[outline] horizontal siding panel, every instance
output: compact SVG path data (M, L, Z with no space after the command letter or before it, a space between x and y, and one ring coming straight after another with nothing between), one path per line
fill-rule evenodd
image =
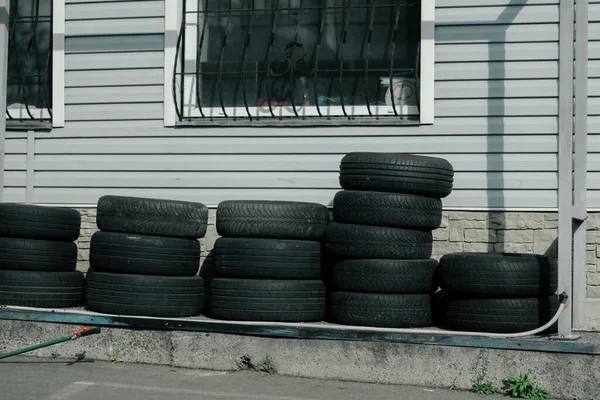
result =
M557 148L557 135L505 136L455 136L437 137L418 134L414 136L378 137L349 137L342 139L334 137L254 137L250 138L216 137L179 137L181 136L122 138L116 140L112 138L97 138L37 139L36 144L36 154L200 154L308 154L312 153L331 154L343 154L356 151L423 153L423 152L440 154L461 153L555 153ZM173 131L162 131L169 133Z
M113 52L129 52L152 51L164 51L164 34L148 34L146 35L124 35L102 36L76 37L66 37L65 42L65 50L67 54L72 53L90 53Z
M506 63L497 61L497 62L446 63L437 63L435 66L435 77L436 81L470 80L492 79L558 79L558 61L538 61L512 62ZM590 62L590 74L594 73L592 70L594 66ZM600 71L595 74L600 75Z
M527 99L485 99L435 100L435 115L442 117L459 117L482 116L549 116L558 115L558 99L554 98L540 98L535 100ZM590 110L595 105L590 104Z
M509 43L505 44L501 43L479 44L448 44L435 46L435 57L436 63L449 62L500 61L553 60L558 60L558 43L553 42L549 43Z
M24 203L26 200L26 187L20 187L16 188L12 187L5 187L3 193L3 202L8 203Z
M5 159L4 171L19 171L26 170L26 155L18 154L6 154Z
M91 36L114 35L128 35L141 34L164 33L164 17L154 17L152 18L122 19L105 20L100 23L91 23L85 20L73 21L66 22L66 35L71 36Z
M341 159L345 154L304 154L282 155L226 155L194 154L122 155L38 155L35 159L35 171L229 171L285 171L338 172ZM455 171L460 172L505 171L557 171L557 156L553 154L435 154L435 156L444 158L451 162ZM590 165L596 163L600 168L600 154L598 157L590 158Z
M146 69L142 71L133 69L129 70L122 70L83 71L69 71L65 72L65 85L67 88L72 87L91 87L114 86L132 86L155 85L159 85L163 83L163 69Z
M590 116L593 115L597 116L600 115L600 98L598 97L591 97L589 98L588 99L588 113Z
M558 41L559 37L559 31L558 24L553 24L499 25L470 25L458 26L446 25L436 26L435 33L435 40L437 44L458 43L495 43L522 42L547 42Z
M311 188L334 189L339 187L339 178L337 172L218 172L149 172L102 171L94 172L42 172L36 171L34 176L35 187L62 187L129 188L133 187L174 188L263 188L306 189ZM455 174L453 187L457 189L529 189L544 190L557 188L557 172L541 172L534 174L524 174L520 172L465 172ZM589 174L588 178L589 188L600 187L600 174ZM25 172L12 172L8 174L20 175L17 179L25 178Z
M67 105L65 108L66 121L72 121L74 120L81 121L128 120L163 119L163 104L161 103L117 104L72 105Z
M213 207L222 201L237 198L249 200L269 200L302 201L316 202L327 205L332 205L334 194L341 189L308 189L292 190L270 189L224 189L218 190L185 188L187 189L127 188L106 189L102 188L71 188L67 190L60 188L34 188L34 202L39 203L72 204L75 198L79 204L96 204L99 198L104 195L115 195L160 198L202 202ZM557 191L529 190L454 190L451 195L444 199L444 208L519 208L528 203L532 207L553 209L557 207Z
M26 187L26 171L4 171L4 187Z
M165 7L163 0L158 0L154 1L131 1L109 2L81 3L71 3L66 6L65 15L67 22L71 20L88 20L120 18L164 17Z
M464 135L551 135L556 134L558 127L557 117L490 117L448 118L436 117L435 124L416 127L370 127L366 129L362 127L300 127L293 129L260 129L249 127L240 127L230 131L237 137L283 137L310 136L338 138L348 136L356 136L366 138L381 136L404 136L427 135L433 136ZM147 137L164 136L166 132L162 122L152 121L131 121L105 122L100 126L86 122L71 121L64 129L53 131L51 135L40 132L37 137L68 138L131 137ZM201 129L195 128L178 128L176 132L178 137L208 137L212 136L223 137L223 128L213 127L205 127Z
M589 40L593 41L598 40L600 40L600 23L596 22L590 22L588 28Z
M560 0L436 0L436 8L458 8L469 7L492 6L507 6L542 5L549 5L558 4ZM86 0L91 1L93 0Z
M436 20L436 25L461 25L465 24L476 25L540 23L557 22L559 18L559 9L558 5L520 6L510 6L490 7L436 8L435 16Z
M65 91L65 100L66 104L87 104L110 103L128 103L151 102L164 102L163 91L163 86L156 86L138 86L116 87L103 87L87 88L83 87L77 88L67 88Z
M447 81L435 83L435 97L438 99L464 99L487 98L527 98L558 97L558 80L553 79L549 80L473 80L468 83ZM600 84L597 84L598 88L595 90L600 90ZM596 79L589 82L600 82Z
M164 52L138 52L136 53L107 53L91 54L87 53L81 54L69 54L65 56L66 71L104 70L125 69L132 69L163 68L164 64ZM140 74L146 73L138 71L137 73ZM95 75L100 72L94 72Z
M13 138L7 137L5 143L6 147L5 154L27 154L27 143L26 139L20 138Z

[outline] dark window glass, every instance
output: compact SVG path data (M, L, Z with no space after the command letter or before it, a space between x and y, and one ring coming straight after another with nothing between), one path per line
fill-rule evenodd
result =
M46 119L50 117L52 87L51 83L52 49L52 0L10 0L8 72L7 101L7 118L16 120L25 119Z

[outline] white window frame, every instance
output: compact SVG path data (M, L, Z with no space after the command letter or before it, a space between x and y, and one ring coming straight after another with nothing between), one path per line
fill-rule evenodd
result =
M419 121L421 125L434 124L434 77L435 55L435 0L422 0L421 13L421 29L419 69L419 96L420 100L419 115ZM177 41L181 30L182 20L183 0L165 0L165 30L164 75L164 127L176 127L178 120L176 109L177 106L173 98L173 90L179 90L179 87L174 86L173 76L176 66ZM197 29L195 19L187 20L185 60L196 61L195 47L196 35L188 33ZM184 98L195 99L195 85L192 77L188 77L185 85L186 91ZM227 116L247 117L247 110L243 107L236 108L226 108ZM251 115L266 116L270 115L268 108L251 107ZM311 108L303 110L298 107L297 110L300 115L318 115L317 111ZM275 116L293 115L293 111L283 108L277 108ZM213 112L222 113L221 109L210 108L205 111L206 116ZM401 113L405 115L409 113L409 107L405 106ZM189 4L197 5L197 0L188 0ZM197 112L200 118L200 112L195 108L193 116ZM334 107L328 107L331 111ZM323 112L324 116L329 115Z
M65 0L53 0L52 31L53 38L52 55L52 115L51 120L52 128L60 128L65 126L65 21ZM29 109L34 118L32 120L24 107L8 107L10 114L16 118L23 118L23 122L24 128L34 130L39 120L51 117L46 109ZM7 115L7 124L9 120ZM42 127L43 122L39 125Z

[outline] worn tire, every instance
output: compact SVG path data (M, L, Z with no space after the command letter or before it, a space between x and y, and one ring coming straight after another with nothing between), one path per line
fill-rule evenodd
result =
M218 278L212 280L210 292L211 317L216 319L248 321L302 322L321 321L325 318L326 304L325 284L320 280L264 280L224 279Z
M438 275L441 288L448 293L489 296L512 297L534 297L554 294L558 287L558 265L549 261L548 257L542 255L528 254L472 253L456 253L443 256L440 261Z
M82 306L84 302L84 276L80 271L60 272L18 271L0 271L0 305L7 305L46 308L64 308Z
M392 227L409 229L428 230L435 230L440 226L442 218L442 203L440 199L416 195L381 192L348 190L338 192L334 197L333 215L335 222L354 224Z
M0 270L36 271L57 272L75 271L77 262L77 245L72 242L63 242L39 240L0 237Z
M423 327L432 325L431 295L426 294L379 294L365 293L333 292L331 296L330 309L332 322L345 325L397 328Z
M341 159L340 173L340 185L347 190L371 190L375 191L405 193L440 198L448 196L452 191L454 171L452 165L445 159L397 153L378 153L357 152L348 154Z
M197 276L189 277L173 277L103 273L94 271L87 274L86 287L86 304L90 310L102 313L126 315L135 315L159 317L177 317L196 316L201 314L204 302L204 282L202 278Z
M11 237L16 238L71 242L77 240L80 234L81 220L81 214L76 210L68 208L49 207L6 203L0 205L0 237Z
M339 259L427 259L431 257L433 240L431 232L395 228L348 224L332 223L327 226L325 237L325 243L327 251Z
M446 328L451 330L470 331L494 333L519 333L539 328L549 322L558 310L559 301L557 296L549 296L529 298L467 298L448 295L440 303L441 321Z
M203 204L199 203L170 200L115 196L102 196L98 202L97 226L100 230L107 231L130 233L144 235L164 236L186 238L202 238L207 232L208 208Z
M435 259L419 260L393 260L376 259L372 260L346 260L335 265L333 269L333 283L335 288L340 291L355 292L399 294L428 294L433 292L433 276L438 263Z
M249 237L310 240L318 240L322 237L329 218L329 213L326 207L320 204L314 203L278 201L225 201L220 203L217 210L216 223L217 232L224 237Z
M321 242L314 241L250 238L219 238L215 243L214 249L215 269L219 276L229 278L274 279L317 279L321 277Z
M193 276L198 272L200 263L200 243L194 239L173 238L154 236L148 236L115 232L98 231L91 237L90 264L95 271L101 272L152 275L177 276Z

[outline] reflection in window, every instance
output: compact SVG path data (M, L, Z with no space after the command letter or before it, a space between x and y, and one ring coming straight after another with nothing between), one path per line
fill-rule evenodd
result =
M52 1L46 0L10 0L9 34L7 105L6 115L9 125L20 121L47 120L51 118L52 86L51 82L52 70Z

